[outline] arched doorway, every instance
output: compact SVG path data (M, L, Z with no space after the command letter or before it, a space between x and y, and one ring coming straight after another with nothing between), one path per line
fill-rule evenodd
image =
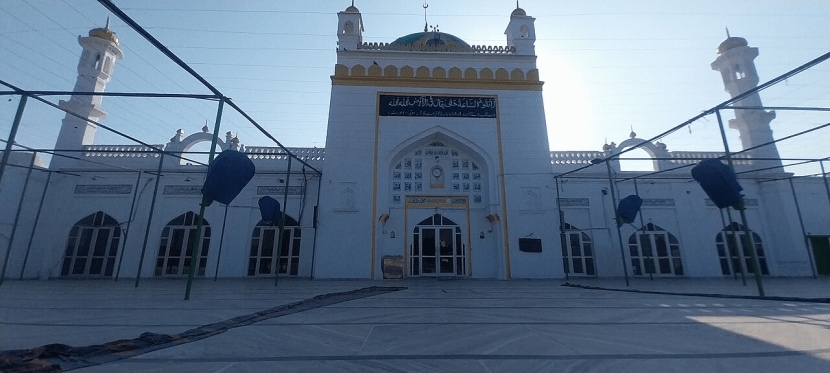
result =
M684 275L679 242L675 236L662 228L652 223L648 223L644 227L633 234L629 238L629 246L631 258L632 269L634 276L650 274L657 276L667 276Z
M716 243L722 274L726 276L741 272L741 265L743 261L743 269L748 273L754 273L752 262L751 254L744 240L746 233L743 225L733 221L717 234L716 239ZM758 234L750 230L750 246L754 247L761 271L762 275L769 275L768 267L761 239ZM737 251L739 246L738 242L740 242L741 252Z
M62 276L112 276L121 237L121 231L119 223L112 217L101 211L99 211L78 221L72 228L68 237L61 273Z
M413 232L413 241L410 246L409 275L414 276L462 276L467 274L466 247L463 243L461 226L441 214L437 213L415 225Z
M278 268L280 275L297 276L299 269L299 259L301 239L301 230L297 221L287 215L283 230L282 243L278 251L277 246L279 227L261 220L255 227L252 233L247 276L274 276L274 268Z
M168 223L163 230L154 273L155 276L174 277L187 275L190 265L190 256L188 250L195 237L197 227L196 222L197 214L193 212L188 212L175 218ZM202 236L199 242L198 266L195 275L204 277L206 266L211 234L211 229L207 220L203 219Z
M565 233L565 244L562 248L563 266L567 274L578 276L596 276L596 272L592 241L589 235L568 223L564 223Z

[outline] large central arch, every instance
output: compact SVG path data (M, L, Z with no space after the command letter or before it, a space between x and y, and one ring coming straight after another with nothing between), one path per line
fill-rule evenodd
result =
M490 178L494 173L493 163L485 151L465 138L440 126L436 126L431 129L418 134L403 142L391 151L387 166L389 181L387 187L390 207L403 207L403 200L406 195L468 195L472 207L485 206L490 202L490 192L495 186Z

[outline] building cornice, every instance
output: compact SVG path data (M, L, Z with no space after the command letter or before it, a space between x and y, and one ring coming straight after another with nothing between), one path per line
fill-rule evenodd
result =
M424 66L414 68L408 65L399 68L393 65L386 66L382 70L379 65L372 65L367 69L358 63L350 68L339 63L335 67L335 74L331 76L332 85L398 87L435 88L464 89L504 90L517 90L542 91L543 82L539 81L538 69L532 69L525 71L517 68L510 71L500 67L494 71L488 68L466 68L463 72L460 68L454 67L447 69L439 66L431 69Z

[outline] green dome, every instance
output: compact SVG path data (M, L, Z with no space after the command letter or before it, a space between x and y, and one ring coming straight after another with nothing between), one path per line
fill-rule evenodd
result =
M471 46L461 39L453 35L441 32L419 32L400 37L391 43L393 45L411 45L422 44L435 47L445 46L449 48L471 48Z

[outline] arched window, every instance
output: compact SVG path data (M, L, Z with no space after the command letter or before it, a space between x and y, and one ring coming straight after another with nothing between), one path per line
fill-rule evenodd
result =
M744 226L735 222L733 222L716 235L716 245L723 275L730 275L741 272L741 265L743 262L743 269L748 273L754 273L752 262L751 254L744 240L745 235ZM750 230L750 247L754 247L761 271L762 275L769 275L769 272L765 255L760 236L756 233ZM741 251L737 250L739 246L738 242L740 242Z
M661 276L684 275L681 258L679 242L675 236L662 228L652 223L648 223L644 227L633 234L629 238L629 246L631 258L632 270L634 275L642 275L651 274Z
M279 274L298 276L301 238L301 230L297 221L287 215L283 230L282 243L277 251L279 226L261 221L255 226L252 234L249 257L248 276L274 276L274 268L279 268Z
M563 267L566 273L573 275L596 276L595 261L593 251L593 245L589 235L568 223L564 223L565 233L565 244L562 248Z
M112 57L106 57L105 60L103 68L103 72L109 75L111 75L113 66L112 59Z
M197 227L196 223L197 213L187 212L170 221L163 230L154 275L159 276L179 276L188 275L190 264L190 256L188 251L191 243L195 238ZM195 274L204 277L211 234L211 229L207 220L203 220L201 237L199 241L198 268Z
M413 243L410 247L409 274L413 276L460 275L466 275L466 249L462 239L462 230L456 223L440 214L435 214L417 224L413 232Z
M112 276L121 236L120 225L115 219L101 211L99 211L80 220L72 227L67 242L61 274L63 276Z

